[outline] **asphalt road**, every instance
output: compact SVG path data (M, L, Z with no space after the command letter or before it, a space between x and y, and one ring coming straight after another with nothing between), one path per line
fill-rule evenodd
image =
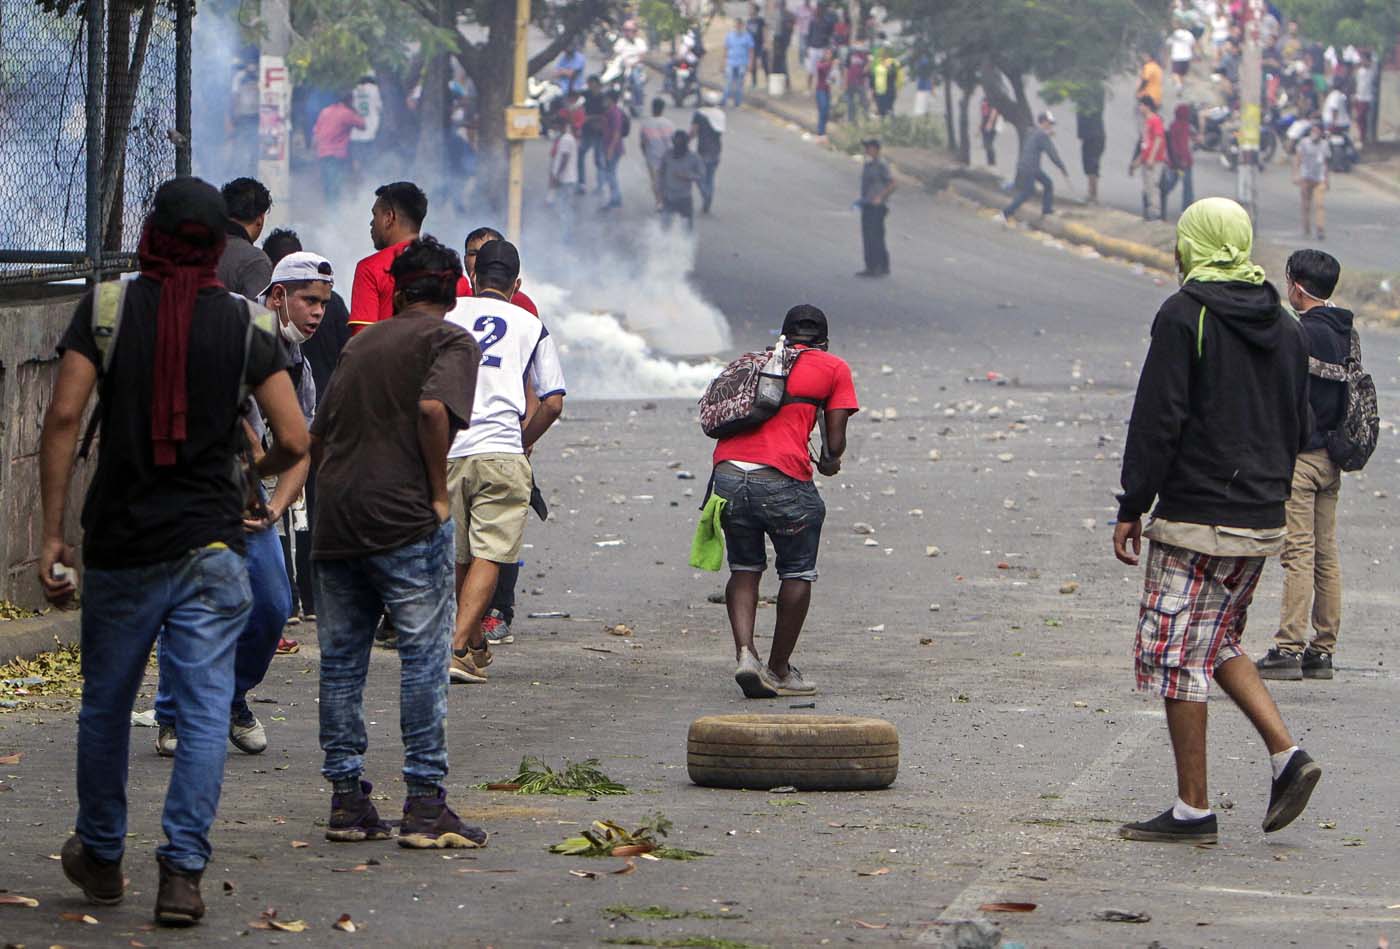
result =
M0 887L41 900L37 910L0 905L0 942L74 946L445 944L478 946L942 944L952 921L989 915L1012 946L1371 946L1400 934L1392 716L1397 696L1392 535L1398 452L1389 432L1365 476L1347 479L1341 511L1348 617L1333 683L1283 684L1275 690L1288 721L1328 774L1302 820L1266 840L1259 829L1268 791L1268 758L1240 715L1225 702L1213 703L1211 795L1221 813L1222 845L1207 849L1125 843L1116 824L1154 814L1173 799L1172 767L1159 703L1132 692L1131 641L1141 575L1114 562L1108 537L1123 428L1152 313L1170 289L1160 278L1007 230L963 206L907 189L896 194L889 224L894 276L858 281L857 166L756 115L732 115L715 217L700 221L694 284L731 318L738 347L764 344L791 303L816 302L831 316L833 350L851 360L862 401L845 472L823 486L829 512L812 612L796 660L821 685L817 713L880 715L901 730L901 777L884 793L780 795L698 789L685 776L685 727L698 714L786 709L790 703L746 703L732 681L732 652L722 606L707 601L722 582L684 564L709 455L687 399L574 402L534 458L557 519L529 529L520 611L568 611L570 619L520 619L516 644L501 648L488 685L451 691L451 799L494 834L481 853L407 852L388 844L334 845L321 839L330 796L317 771L314 646L277 662L257 697L273 746L260 758L232 754L205 887L211 915L195 932L148 933L160 800L169 765L154 754L152 730L133 730L129 901L113 910L81 905L52 859L72 825L72 711L0 714L0 752L25 751L21 764L0 767ZM675 821L674 843L711 854L694 862L641 862L625 876L622 861L558 857L545 849L597 817L632 824L659 810ZM600 801L523 797L470 789L509 776L522 754L597 759L634 794ZM376 651L369 686L370 772L390 816L399 802L395 656ZM621 244L634 239L650 208L635 163L627 163L625 211L608 226ZM1365 349L1387 405L1396 403L1396 336L1371 330ZM1262 650L1278 611L1279 569L1269 566L1248 640ZM309 927L300 935L248 929L266 908ZM616 908L655 905L690 916L642 921ZM1029 914L987 914L979 906L1004 900L1037 904ZM1109 908L1152 916L1137 926L1095 919ZM365 927L358 936L329 928L345 912ZM59 919L63 912L92 912L97 926ZM602 628L621 621L636 632L618 639Z
M1327 238L1324 246L1348 267L1384 273L1400 273L1400 251L1391 237L1399 205L1393 195L1351 174L1332 174L1327 196ZM1104 203L1139 215L1142 211L1140 179L1127 173L1137 135L1133 95L1136 80L1125 77L1114 84L1105 112L1107 147L1103 157L1099 199ZM1291 158L1280 150L1273 163L1257 179L1259 192L1257 230L1259 237L1286 246L1303 246L1299 192L1292 182ZM1086 190L1073 105L1063 103L1052 108L1058 120L1055 142L1071 174L1069 193L1082 199ZM1218 152L1195 152L1194 186L1196 197L1236 195L1236 172L1224 168ZM1004 122L997 149L997 170L1008 179L1014 176L1017 153L1016 131ZM1169 124L1177 98L1167 77L1163 121ZM1173 220L1180 212L1181 192L1180 185L1170 194L1168 212ZM1044 169L1051 174L1058 190L1065 182L1046 160ZM974 165L982 165L986 158L975 141Z

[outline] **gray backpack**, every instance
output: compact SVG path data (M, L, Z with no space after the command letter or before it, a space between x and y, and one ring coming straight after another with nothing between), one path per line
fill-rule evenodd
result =
M1329 456L1343 471L1356 471L1364 467L1374 451L1379 438L1379 415L1376 389L1371 375L1362 367L1358 334L1353 329L1350 335L1350 351L1344 363L1328 363L1309 357L1309 373L1316 378L1346 384L1346 410L1340 425L1336 430L1328 432L1326 449Z

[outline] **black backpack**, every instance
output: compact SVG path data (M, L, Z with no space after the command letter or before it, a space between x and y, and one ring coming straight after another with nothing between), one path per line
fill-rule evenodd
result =
M1350 351L1344 363L1330 363L1309 357L1309 374L1317 378L1346 384L1346 407L1344 416L1338 428L1327 433L1326 449L1329 456L1343 471L1356 471L1364 467L1374 451L1379 438L1379 415L1376 389L1371 375L1364 370L1361 362L1359 336L1354 329L1350 335Z

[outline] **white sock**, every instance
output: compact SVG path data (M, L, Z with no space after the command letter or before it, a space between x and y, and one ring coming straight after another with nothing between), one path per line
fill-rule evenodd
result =
M1211 816L1212 812L1211 808L1199 809L1185 803L1182 799L1178 798L1175 803L1172 812L1175 819L1181 821L1189 821L1202 819Z
M1274 779L1277 780L1287 766L1293 754L1299 750L1299 746L1295 745L1287 749L1278 753L1270 755L1272 769Z

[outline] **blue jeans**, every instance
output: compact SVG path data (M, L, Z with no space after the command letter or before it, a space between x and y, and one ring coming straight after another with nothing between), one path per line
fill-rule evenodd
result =
M705 172L703 177L698 184L702 197L702 206L704 211L708 213L712 205L715 194L715 177L720 158L716 156L712 157L702 156Z
M401 668L399 714L405 757L403 774L411 792L436 790L447 774L445 727L452 633L455 621L453 523L449 520L422 540L388 552L351 559L315 560L321 664L320 675L320 743L324 753L322 773L331 782L357 779L364 771L364 756L368 746L363 707L363 695L375 631L380 616L387 610L397 635Z
M745 472L723 462L714 472L713 493L727 500L722 519L730 572L763 572L767 566L765 536L771 541L775 554L777 573L780 579L812 582L817 579L816 565L826 508L812 481L800 481L775 471Z
M600 167L603 183L607 185L610 195L609 206L621 207L622 199L617 171L623 153L619 153L611 158L604 156L602 165Z
M745 81L746 66L741 65L731 65L726 67L726 85L720 106L727 105L731 98L736 107L742 105L743 92Z
M1180 176L1182 192L1181 196L1183 213L1194 201L1193 167L1188 166L1180 170ZM1165 212L1165 201L1163 211Z
M246 560L248 580L252 595L252 607L238 640L235 658L235 686L231 708L237 718L247 712L246 693L261 684L276 653L277 646L291 609L292 596L280 540L275 528L246 536ZM172 694L174 675L165 647L158 651L159 682L155 705L155 717L162 724L179 725L176 704Z
M1015 186L1015 193L1011 202L1002 213L1009 219L1023 203L1034 195L1038 183L1042 189L1042 213L1047 214L1053 213L1053 180L1044 171L1037 171L1032 175L1024 175L1018 174Z
M207 837L220 797L226 753L230 701L234 690L234 655L238 637L246 624L252 600L244 558L220 546L193 551L181 559L144 567L117 569L90 568L85 572L81 623L82 703L78 719L77 780L79 808L75 831L97 858L113 862L123 856L127 826L126 790L132 708L157 636L169 667L161 682L170 689L181 729L161 822L168 841L156 854L181 870L202 871L212 851Z
M817 110L817 135L825 136L830 113L831 98L830 89L818 89L815 93L815 98Z

